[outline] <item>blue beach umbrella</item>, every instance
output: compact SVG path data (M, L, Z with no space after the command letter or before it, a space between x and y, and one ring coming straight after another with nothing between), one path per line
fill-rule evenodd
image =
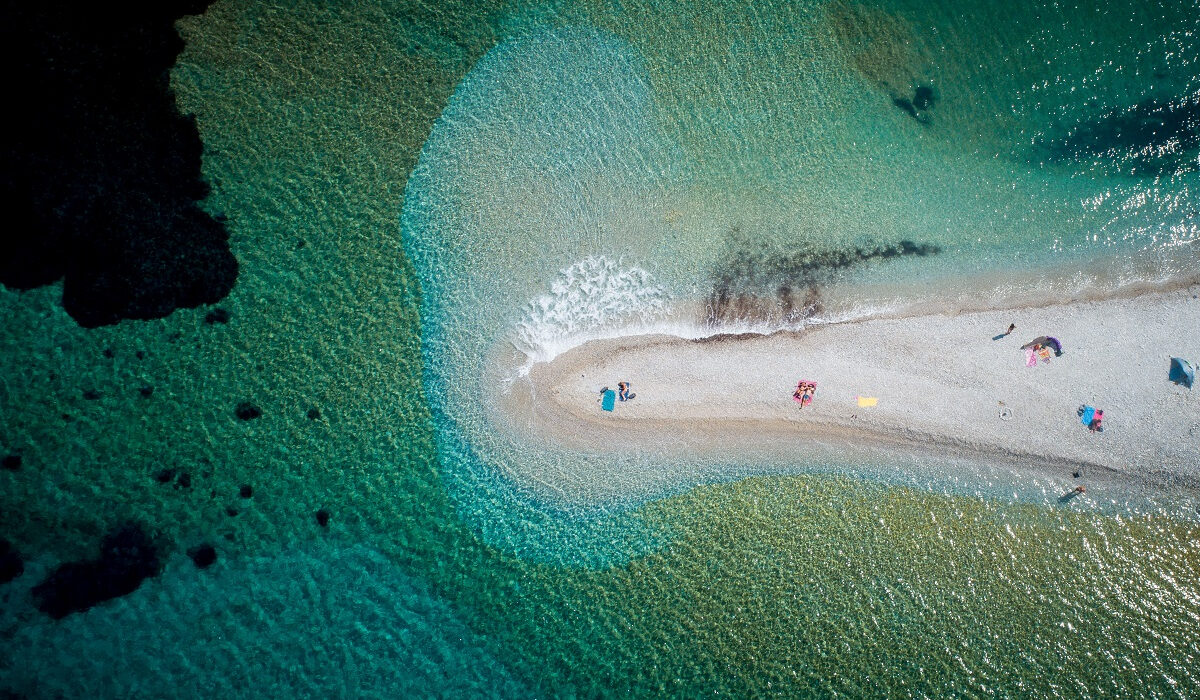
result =
M1194 381L1194 368L1189 362L1180 358L1172 357L1170 361L1169 380L1178 384L1191 388Z

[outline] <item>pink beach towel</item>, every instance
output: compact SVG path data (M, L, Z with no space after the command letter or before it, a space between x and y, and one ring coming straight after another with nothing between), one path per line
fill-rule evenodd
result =
M812 396L801 396L794 392L793 395L793 400L802 404L802 406L806 406L810 404L812 400ZM813 387L813 393L815 394L817 383L802 379L798 382L796 390L798 393L803 385L808 384Z
M1036 365L1037 361L1037 357L1035 353L1032 349L1025 349L1026 361L1026 367L1032 367Z

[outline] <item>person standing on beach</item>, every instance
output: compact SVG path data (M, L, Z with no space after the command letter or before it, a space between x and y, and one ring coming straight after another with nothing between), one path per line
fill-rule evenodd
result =
M1016 328L1015 323L1010 323L1010 324L1006 331L1003 335L1007 336L1008 335L1012 333L1015 329Z

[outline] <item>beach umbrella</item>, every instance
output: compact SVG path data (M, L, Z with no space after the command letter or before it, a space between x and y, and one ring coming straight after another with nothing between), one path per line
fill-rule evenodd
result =
M1185 386L1191 388L1194 381L1194 369L1189 362L1180 358L1172 357L1170 361L1169 380Z
M1048 336L1040 336L1022 346L1022 350L1031 348L1035 345L1040 345L1044 347L1051 347L1057 356L1061 356L1062 352L1062 343L1056 338Z

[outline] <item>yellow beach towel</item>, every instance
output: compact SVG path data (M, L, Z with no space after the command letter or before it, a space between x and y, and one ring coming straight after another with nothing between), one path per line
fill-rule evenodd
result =
M856 396L857 402L858 407L867 407L876 406L878 402L878 397L868 397Z

